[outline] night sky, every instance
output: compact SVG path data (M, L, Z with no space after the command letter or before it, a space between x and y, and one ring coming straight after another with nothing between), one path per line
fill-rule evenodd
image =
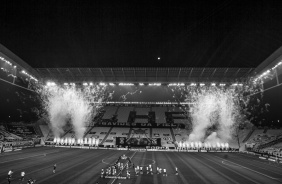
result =
M176 3L176 1L164 1L157 3L152 1L122 1L116 0L111 2L103 0L87 3L83 0L77 1L54 1L50 0L42 1L8 1L1 1L0 20L0 43L5 46L33 67L255 67L282 45L282 1L263 0L259 1L234 0L216 1L186 1L186 3Z

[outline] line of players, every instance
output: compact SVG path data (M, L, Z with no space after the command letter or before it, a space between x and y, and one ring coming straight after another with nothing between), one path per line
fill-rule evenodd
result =
M101 169L101 176L99 177L103 178L106 176L116 176L116 175L118 171L122 172L123 169L126 169L126 178L129 179L130 179L130 175L131 175L129 170L129 166L127 163L124 167L124 164L119 162L118 162L111 166L110 166L104 170L105 169ZM133 163L132 166L134 169L136 177L137 176L139 176L139 174L149 174L153 175L153 169L151 164L146 167L140 166L136 166L135 168ZM156 174L163 175L163 176L167 176L167 170L159 167L157 167L157 169ZM178 175L178 169L179 168L175 167L175 175ZM143 169L144 167L145 171Z

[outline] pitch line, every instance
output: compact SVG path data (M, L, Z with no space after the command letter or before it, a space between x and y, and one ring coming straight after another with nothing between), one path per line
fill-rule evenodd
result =
M249 168L236 163L234 163L234 162L223 159L221 157L215 156L213 157L216 157L225 161L228 162L232 163L238 166L251 171L264 176L274 180L281 181L277 178L274 178L265 174L262 173Z

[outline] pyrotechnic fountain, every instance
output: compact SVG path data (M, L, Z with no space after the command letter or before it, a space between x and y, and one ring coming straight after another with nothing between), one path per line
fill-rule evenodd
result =
M76 140L59 139L64 132L63 128L67 125L72 127L75 133L75 139L78 139L78 143L83 143L82 139L85 132L87 123L89 123L96 114L97 109L101 107L101 102L107 98L104 92L106 87L104 86L93 85L89 86L83 86L83 88L79 88L74 85L72 86L61 86L55 85L47 86L47 85L41 87L38 91L41 96L43 107L50 123L53 133L55 137L54 142L64 144L74 144ZM83 142L88 142L86 140Z

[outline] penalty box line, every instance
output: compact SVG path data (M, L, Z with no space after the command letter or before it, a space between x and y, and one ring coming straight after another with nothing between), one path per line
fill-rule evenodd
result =
M122 170L118 173L117 177L120 175L128 164L129 161L128 160ZM113 184L117 178L114 178L112 182L109 184ZM132 159L134 155L135 155L137 151L133 152L135 153L129 158Z
M264 176L274 180L281 181L277 178L275 178L270 176L257 171L249 168L236 163L234 163L234 162L223 159L217 156L213 156L216 157L225 161L228 162L232 163L240 167L251 171Z

